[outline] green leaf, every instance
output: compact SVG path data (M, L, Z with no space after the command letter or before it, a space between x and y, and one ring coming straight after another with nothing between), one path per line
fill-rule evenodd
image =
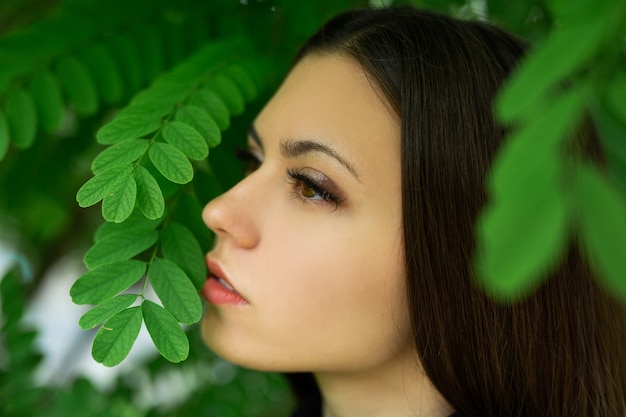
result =
M1 108L0 111L0 161L5 157L8 151L10 138L9 137L10 133L9 132L9 127L7 119Z
M114 166L125 166L130 165L144 155L148 149L149 145L149 141L142 139L130 139L114 144L103 151L93 160L91 167L92 171L96 174L102 173L105 170Z
M192 283L183 270L171 261L164 259L156 258L151 265L148 272L148 277L156 294L157 294L163 305L179 322L186 324L191 324L200 320L202 313L202 306L200 298L197 291Z
M604 22L600 21L591 21L584 25L556 30L546 42L531 53L517 74L506 85L496 103L497 116L503 121L512 121L517 119L528 111L537 107L537 103L546 95L549 89L556 86L557 82L572 73L593 54L604 34L603 28Z
M622 299L626 299L626 203L623 196L612 186L601 175L596 169L584 165L579 168L578 177L578 183L580 191L578 198L578 204L581 216L580 225L585 247L591 256L593 265L602 281L610 290L619 293Z
M158 32L154 27L146 25L136 26L133 35L138 45L140 45L139 52L146 76L148 80L152 80L163 70L165 63L163 43Z
M136 283L144 274L146 270L146 263L136 260L127 260L118 262L106 264L87 272L77 279L70 290L70 295L74 304L98 304L126 290Z
M534 177L535 172L548 164L553 166L559 157L557 153L560 144L565 138L567 132L572 129L572 125L578 119L583 107L583 98L579 91L575 90L567 93L550 103L547 109L538 117L532 120L531 124L522 129L506 141L493 164L491 175L488 183L490 192L497 198L510 193L516 193L518 189L532 187L534 183L528 180L529 176Z
M113 233L97 241L86 253L84 259L85 264L91 269L95 268L102 265L129 259L139 254L156 243L158 236L157 232L153 230L137 229L130 229Z
M64 56L57 65L56 73L63 89L69 101L73 106L78 115L83 116L88 116L93 115L98 111L99 105L99 101L95 84L88 70L83 62L72 56Z
M98 362L110 367L117 365L125 359L133 345L140 331L142 322L142 314L141 307L137 306L122 311L111 318L102 326L96 335L92 348L92 357Z
M82 50L82 57L86 65L93 77L94 83L97 88L98 93L104 103L113 104L120 102L124 96L122 74L110 50L103 45L99 44L91 44Z
M226 130L230 125L230 113L224 101L214 92L208 89L201 89L194 93L189 100L189 104L197 106L205 110L214 120L222 131Z
M566 242L568 221L566 200L558 185L558 175L551 175L551 166L544 170L538 170L533 176L535 186L519 190L517 194L488 206L477 222L479 245L480 249L477 266L477 278L487 293L497 298L518 299L529 293L556 263Z
M106 40L122 72L126 91L131 94L139 90L145 81L145 76L143 68L140 61L138 47L134 39L127 35L115 34Z
M109 192L112 187L118 182L123 180L131 174L132 167L129 164L124 166L114 166L101 172L100 172L89 180L78 190L76 198L79 205L84 208L95 204L104 198Z
M228 76L235 81L243 95L246 101L252 101L258 96L259 92L257 87L254 81L248 72L245 68L236 64L232 64L227 70Z
M173 315L162 307L146 299L142 304L143 317L148 331L154 343L161 355L171 362L177 363L186 359L189 352L189 342L184 332Z
M43 131L49 133L57 132L63 120L64 114L64 105L61 88L58 80L50 71L43 71L34 76L30 84L30 91L33 97L38 116L39 123Z
M158 219L164 214L164 199L160 188L157 182L147 169L138 165L134 172L134 175L137 186L137 204L142 213L149 219Z
M14 144L17 148L24 149L29 148L33 143L36 136L37 126L37 117L36 108L32 97L29 93L22 89L18 89L11 92L8 97L6 102L5 109L11 133L11 137Z
M204 139L204 142L210 147L216 147L221 141L221 132L219 126L207 112L198 106L191 105L187 105L180 108L176 114L176 120L190 125L201 134ZM207 153L202 159L208 155L208 148Z
M229 78L223 74L218 74L207 83L207 87L215 91L224 102L232 115L238 115L244 112L245 104L245 100L238 86Z
M133 98L130 105L133 111L140 111L160 118L165 116L172 112L179 102L185 97L186 91L180 84L157 81L148 89L141 92Z
M626 96L626 72L623 72L616 75L610 83L606 92L606 104L611 110L622 122L626 123L626 105L624 105L624 99Z
M110 187L109 192L103 197L102 212L104 219L110 222L120 223L129 217L135 206L137 188L135 180L133 175L127 175L116 182Z
M149 158L162 175L170 181L179 184L184 184L190 182L193 177L193 168L186 155L172 145L167 143L156 142L149 148Z
M124 294L126 295L121 295L108 299L85 313L79 320L79 326L83 329L90 329L100 324L109 319L116 314L130 306L137 299L138 295L134 294Z
M154 220L148 219L139 210L135 210L128 219L121 223L113 223L105 222L100 225L96 231L95 236L95 241L97 242L110 235L117 232L144 231L155 230L160 225L163 220L163 217Z
M98 143L105 144L113 144L127 140L140 138L156 131L161 125L161 121L160 116L151 113L143 109L139 108L128 107L117 115L114 119L99 130L96 135Z
M181 267L186 274L191 280L196 288L199 289L204 285L207 273L207 269L202 250L198 242L192 233L184 226L180 224L172 222L163 229L161 236L161 247L164 257Z
M188 158L198 160L205 159L208 155L208 147L206 142L199 132L193 127L182 121L171 121L165 125L162 134L164 139L169 143L184 153Z

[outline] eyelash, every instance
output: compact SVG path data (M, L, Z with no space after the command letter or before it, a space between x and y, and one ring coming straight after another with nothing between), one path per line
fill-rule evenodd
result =
M288 169L287 173L290 179L290 183L295 187L299 188L299 190L294 190L295 195L305 201L310 201L314 202L318 199L314 197L308 197L302 194L302 190L305 188L312 190L315 194L325 202L334 203L336 209L338 207L341 201L338 197L320 185L313 179L306 174L293 169Z
M320 185L311 177L304 173L294 169L287 169L290 184L298 189L293 192L295 196L305 201L316 202L316 197L307 197L303 195L302 188L307 188L313 191L323 202L332 203L335 205L335 209L340 205L341 199ZM248 164L246 170L247 176L259 168L262 162L256 154L247 149L240 148L236 150L236 155L239 160Z

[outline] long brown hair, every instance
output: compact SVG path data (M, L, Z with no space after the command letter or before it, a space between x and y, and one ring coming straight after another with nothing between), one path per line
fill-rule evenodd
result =
M509 304L496 303L475 286L472 263L475 250L474 223L486 199L484 183L487 170L506 132L494 122L492 99L527 48L523 41L489 24L465 21L405 7L347 12L328 22L302 49L299 56L314 53L337 53L355 57L401 118L402 194L407 285L416 347L427 376L461 416L501 416L626 416L625 391L626 364L625 309L602 290L574 244L557 271L551 274L535 292L519 303Z

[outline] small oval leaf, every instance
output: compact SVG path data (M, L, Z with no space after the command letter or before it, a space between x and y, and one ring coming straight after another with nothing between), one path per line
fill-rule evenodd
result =
M37 111L39 123L43 131L47 133L52 133L58 130L63 120L64 114L64 103L60 84L56 77L49 71L44 71L34 76L30 84L30 91L33 97Z
M202 306L200 298L197 291L192 283L183 270L171 261L164 259L156 258L149 268L148 277L156 293L166 309L180 322L186 324L192 324L200 320L202 313Z
M135 206L137 188L135 180L133 175L128 175L113 184L103 199L102 212L104 219L110 222L120 223L129 217Z
M116 182L120 181L131 174L132 167L129 165L121 166L114 166L99 173L86 182L77 192L76 200L81 207L88 207L95 204L104 198Z
M126 294L124 295L117 296L103 302L85 313L79 320L79 326L83 329L89 329L97 326L131 305L137 299L138 295L134 294Z
M23 89L18 89L11 92L6 100L5 109L11 134L12 141L17 148L22 149L29 148L33 143L36 136L37 126L37 116L35 104L31 95Z
M147 263L135 260L127 260L119 262L107 264L87 272L77 279L70 290L70 294L74 303L79 304L98 304L126 290L140 279L144 275Z
M148 331L154 343L161 355L171 362L176 363L183 361L187 358L189 351L189 342L184 332L173 315L167 310L153 302L145 300L142 304L143 317Z
M178 223L172 222L163 229L161 236L161 247L164 257L170 260L183 269L183 270L192 281L195 287L199 289L203 286L206 280L207 269L202 250L198 242L192 233L184 226Z
M208 155L208 147L206 141L196 129L189 124L185 123L182 121L171 121L165 125L162 134L164 139L169 143L184 153L189 159L200 160L206 158Z
M193 168L186 155L172 145L167 143L156 142L149 148L149 156L151 161L161 174L170 181L179 184L184 184L190 182L193 178Z
M121 165L129 165L141 158L148 149L149 145L149 141L142 139L130 139L115 144L102 151L94 160L91 167L92 171L96 174L100 173L111 167Z
M56 72L61 85L69 101L80 116L88 116L93 115L99 110L99 101L96 88L93 80L88 70L83 62L72 56L64 56L57 65Z
M143 166L137 166L134 172L135 179L137 186L137 204L142 213L149 219L158 219L163 215L164 209L164 199L160 188L154 177Z
M161 125L161 117L138 107L128 107L117 115L112 121L101 128L96 135L98 143L103 144L113 144L127 140L141 138L156 131Z
M176 114L176 120L188 124L200 133L209 147L216 147L221 141L221 132L219 127L217 124L206 111L199 107L192 105L187 105L180 108ZM204 157L199 159L203 159L206 155Z
M133 345L140 331L142 322L142 314L141 307L137 306L122 311L111 318L100 328L93 342L92 349L92 357L98 362L110 367L117 365L125 359Z
M224 101L213 91L209 89L200 89L193 94L189 100L189 104L197 106L205 110L214 120L222 131L226 130L230 125L230 113Z
M99 239L85 254L84 261L87 266L92 269L102 265L129 259L139 254L154 245L159 237L155 230L149 230L133 228L126 230L118 231Z

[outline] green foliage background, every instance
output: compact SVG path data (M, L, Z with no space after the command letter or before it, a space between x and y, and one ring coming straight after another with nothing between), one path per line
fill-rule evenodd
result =
M186 403L163 407L137 404L138 383L132 377L121 377L111 392L101 392L82 378L65 387L35 386L33 373L45 352L35 352L36 333L22 326L23 310L47 271L63 256L77 250L84 254L85 274L77 278L71 292L73 302L95 306L77 323L84 329L99 327L93 343L92 358L109 367L123 362L144 323L162 356L146 364L143 384L165 379L173 372L205 370L211 376L224 366L200 341L197 326L202 307L196 290L202 285L206 272L202 255L211 246L211 236L199 217L203 205L242 177L244 169L234 157L234 148L244 143L248 124L280 82L298 45L328 18L349 7L386 4L390 1L186 0L116 0L101 2L92 0L12 1L0 4L0 239L17 247L21 258L1 281L2 327L0 374L0 415L75 415L154 416L164 415L277 416L287 414L292 401L281 376L230 367L231 379L209 379L195 387ZM488 190L492 199L478 225L479 250L476 265L478 283L493 296L511 302L533 291L557 261L569 241L582 246L602 281L617 297L626 298L626 67L625 63L626 3L620 0L532 1L405 0L393 4L411 4L471 19L488 19L530 40L535 48L497 102L499 120L516 128L495 163ZM586 162L572 133L592 118L607 158L603 170Z

